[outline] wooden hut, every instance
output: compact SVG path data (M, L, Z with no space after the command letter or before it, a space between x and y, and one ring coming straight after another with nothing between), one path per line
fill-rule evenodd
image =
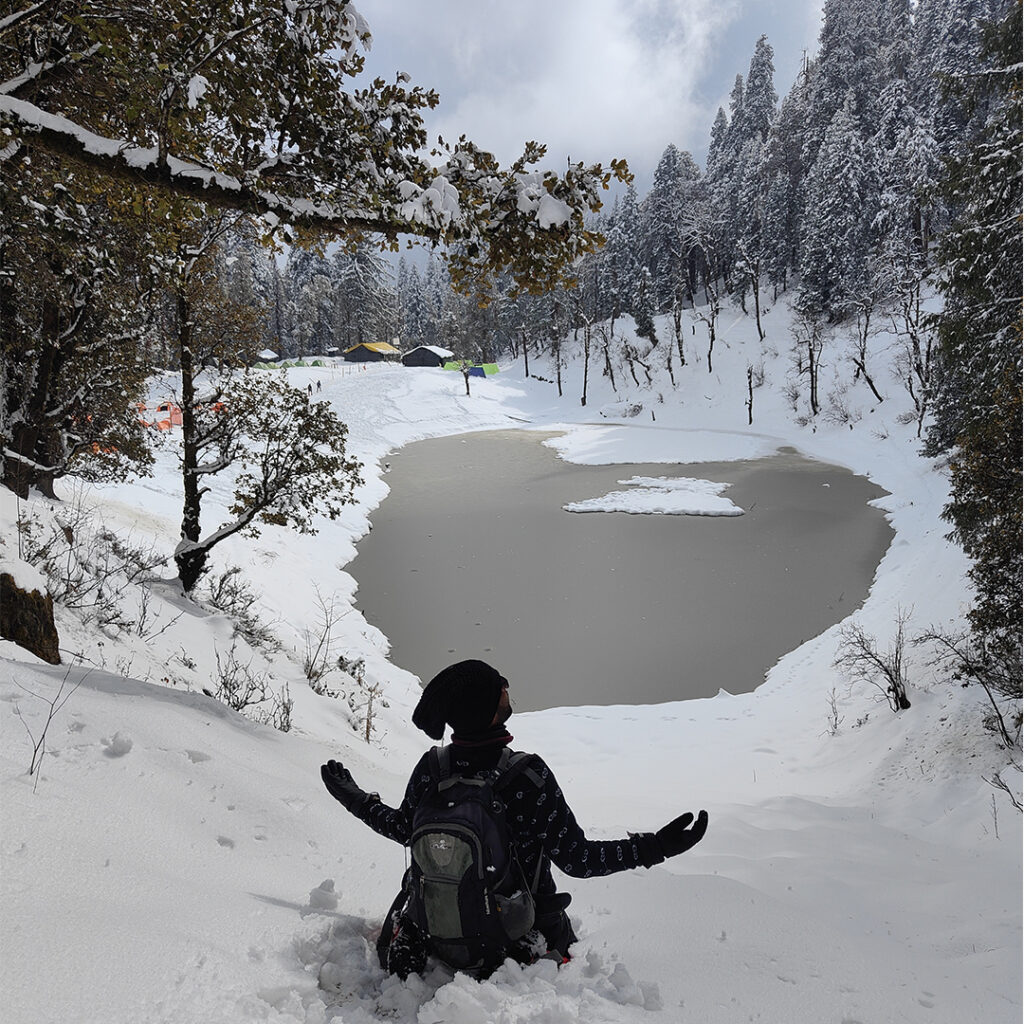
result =
M404 354L401 359L402 363L407 366L443 367L446 361L452 358L453 352L440 347L428 345L421 345Z
M400 350L386 342L375 342L373 343L360 343L345 350L342 357L348 362L376 362L400 356Z

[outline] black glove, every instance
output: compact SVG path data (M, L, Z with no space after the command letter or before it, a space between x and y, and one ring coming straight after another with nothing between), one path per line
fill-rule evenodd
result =
M701 810L694 821L694 814L688 812L678 817L655 833L658 845L665 858L676 856L690 849L702 839L708 827L708 815L706 810Z
M358 815L365 806L367 802L373 798L374 794L368 794L357 786L351 774L343 764L333 759L321 766L321 775L325 786L330 794L352 813Z

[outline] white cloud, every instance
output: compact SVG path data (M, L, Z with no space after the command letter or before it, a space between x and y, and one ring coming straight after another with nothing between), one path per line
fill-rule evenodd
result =
M702 154L723 84L745 70L762 22L781 23L779 7L803 34L812 0L798 4L775 0L521 0L511 3L474 0L437 0L429 4L396 4L381 0L356 0L375 37L367 68L389 79L397 69L409 71L415 83L438 89L442 104L426 119L431 132L452 141L464 133L505 162L517 157L528 138L547 143L550 166L563 165L567 157L590 162L625 156L642 178L647 178L668 142ZM736 35L737 53L721 53L726 36ZM737 31L750 18L750 32Z

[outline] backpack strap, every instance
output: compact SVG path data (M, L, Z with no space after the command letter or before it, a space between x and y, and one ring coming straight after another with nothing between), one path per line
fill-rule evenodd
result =
M428 766L432 777L435 782L441 782L448 778L451 772L450 765L450 750L448 745L433 746L428 752Z
M506 746L501 752L497 764L490 774L494 791L497 793L505 788L520 775L525 775L537 789L543 789L544 781L539 774L531 765L536 755L521 751L513 752ZM433 746L429 752L428 763L433 779L440 784L451 778L451 745Z
M524 774L537 789L542 789L544 784L543 780L539 774L532 766L535 754L519 751L511 753L507 747L502 752L496 770L498 774L494 786L496 792L504 790L519 776Z
M494 784L494 793L500 793L509 787L520 776L524 776L539 790L543 788L544 782L540 775L532 766L535 759L535 754L520 751L512 753L505 747L497 767L500 773ZM537 857L537 863L532 877L529 881L529 892L536 897L545 857L542 855Z

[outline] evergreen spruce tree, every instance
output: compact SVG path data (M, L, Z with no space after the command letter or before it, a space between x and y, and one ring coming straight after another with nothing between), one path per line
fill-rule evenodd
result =
M655 346L658 342L654 322L655 309L654 300L654 283L650 270L646 267L642 267L637 277L631 300L631 308L636 328L637 335L650 341Z
M852 108L858 117L862 139L873 134L876 112L876 101L881 89L880 11L875 0L825 0L818 52L810 77L811 107L805 138L805 161L809 167L817 160L818 150L829 128L852 94Z
M764 209L764 240L766 256L765 271L776 290L785 289L790 271L797 271L799 264L800 224L805 172L804 153L804 134L809 118L807 91L799 80L783 100L766 142L765 163L766 187Z
M873 225L877 240L876 245L883 255L914 251L926 265L937 196L937 185L940 169L937 147L929 125L910 104L908 82L895 78L884 90L879 103L880 114L878 130L871 142L871 176L878 211Z
M709 173L716 169L719 163L724 157L726 136L728 129L728 118L724 110L719 106L710 131L710 140L706 164L706 168Z
M653 301L656 312L664 312L670 308L676 296L686 292L692 300L692 282L689 270L689 253L683 242L682 225L687 207L692 199L701 174L690 154L681 152L673 145L669 145L664 152L655 171L651 190L643 201L642 208L644 262L652 275Z
M863 285L868 263L870 214L865 216L866 181L867 177L859 123L854 111L854 97L851 91L823 138L815 163L808 174L801 260L801 288L800 305L804 312L817 314L833 321L840 319L850 308L853 300Z
M757 41L749 68L743 104L742 129L743 145L756 136L763 143L767 138L775 116L778 97L774 85L774 51L763 34Z
M748 140L740 158L740 177L737 196L737 217L739 229L736 247L737 274L740 282L741 296L745 296L748 289L753 293L754 311L759 336L763 339L764 333L761 321L761 280L766 261L766 246L764 230L764 211L768 187L764 160L765 148L762 139L756 134Z
M1022 256L1020 240L1022 168L1020 53L1021 39L1021 4L1017 2L985 38L986 73L964 77L959 101L970 117L980 105L989 111L986 127L972 148L953 161L946 188L959 215L942 238L939 253L944 311L936 318L940 345L940 375L926 452L933 455L949 454L952 495L943 513L973 564L970 573L977 597L969 618L983 653L979 669L1007 695L1021 697L1022 538L1021 309Z

